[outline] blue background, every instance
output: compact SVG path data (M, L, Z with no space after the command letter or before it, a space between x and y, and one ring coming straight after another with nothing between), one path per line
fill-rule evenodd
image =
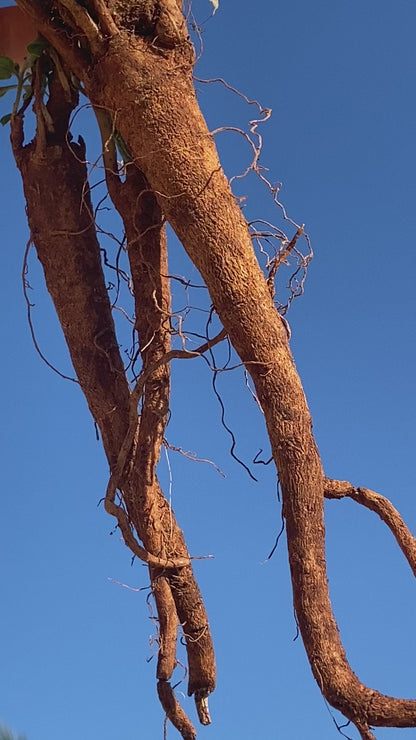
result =
M270 178L284 182L281 197L293 219L306 224L315 252L303 297L295 301L288 315L292 330L291 344L314 418L314 428L327 475L372 488L391 498L414 531L416 524L415 485L415 175L415 3L411 0L290 2L223 2L212 20L208 0L196 0L193 11L203 30L204 54L195 74L203 78L221 77L274 111L265 127L262 163L270 168ZM107 466L84 400L77 386L54 375L41 361L31 343L21 285L22 260L28 236L20 177L11 158L7 127L0 132L2 280L1 342L2 464L0 561L0 721L32 740L163 738L163 716L155 692L155 628L146 601L147 591L129 591L114 580L137 589L149 586L145 567L131 560L111 521L98 505L107 484ZM172 419L167 434L169 442L213 461L227 474L224 479L210 466L189 462L174 452L162 457L160 475L194 555L215 554L215 560L196 561L195 567L208 610L217 651L218 687L210 702L214 724L197 733L208 740L270 738L329 740L339 735L312 676L295 626L284 537L271 561L265 562L281 526L274 470L256 465L257 484L229 455L230 439L220 424L220 409L211 389L211 374L201 359L173 367ZM413 576L391 535L377 517L352 502L326 502L329 583L335 612L352 667L365 683L395 696L416 697L414 624L416 600ZM218 381L240 456L249 464L261 447L268 456L263 421L246 388L242 373L223 373ZM37 339L48 359L66 373L71 370L65 347L32 250L29 277ZM253 111L218 85L198 85L199 99L211 128L246 125ZM249 152L240 136L225 132L216 138L229 175L244 170ZM280 220L266 190L253 183L247 180L250 216ZM171 271L198 280L175 238L171 238ZM379 729L377 739L416 738L416 730ZM94 131L85 113L92 153L94 161ZM192 700L183 698L184 707L195 718ZM75 134L84 127L82 115L74 123ZM1 114L8 112L9 100L1 99ZM168 738L179 737L170 726ZM345 733L357 739L354 727Z

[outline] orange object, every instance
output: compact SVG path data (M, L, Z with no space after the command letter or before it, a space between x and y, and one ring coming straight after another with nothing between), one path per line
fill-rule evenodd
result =
M0 7L0 56L6 56L21 65L27 55L26 46L37 38L38 32L32 20L17 6Z

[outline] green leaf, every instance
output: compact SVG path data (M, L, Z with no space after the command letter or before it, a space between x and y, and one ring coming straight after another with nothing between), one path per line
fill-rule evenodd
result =
M11 119L12 114L10 113L5 115L0 118L0 124L3 126L7 125L7 124Z
M24 84L24 89L23 100L26 100L32 96L33 92L32 86L29 84L25 85Z
M0 79L4 80L9 79L16 73L16 66L12 59L4 56L0 56Z
M0 98L7 94L7 92L9 92L11 90L17 89L17 84L13 84L15 85L9 85L0 87Z
M129 163L133 160L132 159L131 155L123 139L119 133L116 130L114 133L114 138L117 148L125 165Z
M48 42L45 39L39 38L27 45L27 50L33 58L39 58L44 50L48 46Z

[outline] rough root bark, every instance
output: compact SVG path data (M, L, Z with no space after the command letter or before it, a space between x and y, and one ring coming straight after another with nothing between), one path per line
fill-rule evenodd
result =
M175 0L137 0L107 8L102 0L89 0L82 6L73 0L18 0L20 6L34 18L38 27L83 85L95 109L106 115L122 137L135 164L123 187L109 181L109 190L124 220L129 239L129 256L137 281L146 280L148 321L137 325L143 349L152 330L157 338L143 354L145 364L167 350L168 337L162 308L169 305L159 267L163 252L162 215L168 220L207 284L213 304L232 343L252 377L265 418L282 489L295 610L313 674L327 700L354 723L364 739L373 737L369 726L416 727L416 701L388 697L363 685L352 671L343 648L329 598L325 558L324 495L351 495L363 503L370 498L363 491L326 480L313 435L310 413L288 344L287 336L254 253L248 229L221 168L215 147L197 103L192 80L193 52L179 5ZM83 161L82 143L46 151L54 167L77 184L69 194L61 184L50 195L50 205L59 216L51 234L49 217L39 215L43 206L33 188L32 165L39 180L40 164L33 147L22 151L15 119L15 152L24 179L31 229L61 321L81 383L92 412L100 426L111 468L115 463L129 424L129 395L119 359L100 270L89 203L81 211L83 223L79 224L79 190L86 177L73 155ZM165 536L166 516L171 516L160 492L149 455L157 459L167 402L168 375L166 366L149 379L143 402L146 416L130 475L122 488L127 511L145 548L163 558L188 557L182 536L175 524L174 544ZM156 598L166 604L165 624L177 617L192 637L188 646L190 666L193 660L189 644L198 644L195 674L190 676L190 691L207 692L214 686L213 662L204 672L205 659L211 648L206 618L188 566L174 570L152 569L151 576ZM185 737L193 737L191 728L182 728L183 719L167 681L173 663L169 656L160 668L158 692L165 710ZM68 279L82 313L70 327L65 315L68 308L59 293L68 294ZM56 266L53 254L58 236L73 276L62 275L63 264ZM160 531L152 520L152 503L156 499L163 505ZM146 243L159 233L160 251L149 254ZM165 588L175 603L176 617L170 617L173 607L162 594ZM402 550L413 546L406 534L400 534ZM121 189L130 205L125 214L119 196ZM173 642L172 620L166 631L168 645ZM385 520L396 526L385 508ZM139 194L134 213L134 193Z
M53 122L53 131L45 131L42 109L38 105L38 132L32 144L23 147L23 115L15 116L12 125L12 144L17 164L22 174L31 236L44 270L46 282L66 338L74 367L91 412L99 428L111 471L118 470L117 485L121 501L105 507L116 517L125 541L137 555L149 563L150 578L159 621L159 647L157 679L168 683L176 666L176 636L179 623L184 632L189 664L189 695L201 690L209 694L215 687L215 662L207 615L195 580L182 533L158 483L155 472L169 410L169 363L157 363L170 349L170 290L167 275L166 241L160 208L139 170L132 172L123 184L113 172L112 196L125 222L137 318L136 323L145 379L143 386L140 422L137 413L137 396L134 407L120 354L102 267L88 185L84 143L67 142L68 120L76 99L68 100L56 74L52 82L48 111ZM195 729L175 700L167 705L169 718L185 737L195 737ZM137 432L128 446L122 468L118 469L120 452L128 435L133 413Z

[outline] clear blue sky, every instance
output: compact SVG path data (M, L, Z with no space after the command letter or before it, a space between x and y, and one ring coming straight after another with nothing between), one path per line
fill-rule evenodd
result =
M292 329L292 347L314 418L314 427L327 475L372 488L389 497L416 531L415 460L416 377L414 263L416 232L415 201L415 44L416 7L413 0L368 2L331 0L251 3L223 1L213 20L203 26L205 53L196 73L201 77L221 77L274 111L264 130L264 163L273 179L284 182L282 198L294 220L305 223L315 250L304 297L296 301L288 316ZM155 692L155 646L148 643L154 631L146 602L147 591L136 593L113 583L110 578L137 588L149 585L145 567L130 564L128 551L111 532L113 521L96 505L106 489L107 467L80 389L54 375L38 358L30 339L20 275L28 235L20 180L10 156L7 130L0 131L0 176L3 309L1 313L2 465L0 563L0 721L33 740L163 739L163 717ZM171 452L172 502L193 554L214 553L215 559L195 563L209 613L217 651L218 688L210 701L214 724L198 733L205 740L269 738L330 740L339 736L309 669L300 638L297 642L284 539L271 561L264 563L281 524L273 469L257 467L257 484L228 456L229 443L203 362L174 367L173 417L167 433L171 443L215 461L227 475L224 480L212 468L188 462ZM415 588L411 572L391 536L376 516L347 501L326 503L329 581L334 607L351 664L362 680L386 693L415 698ZM223 375L218 381L226 403L228 421L236 433L239 455L249 462L266 442L263 425L239 373ZM33 251L29 276L38 340L49 360L65 371L70 365ZM244 124L253 112L217 87L201 87L200 100L211 126ZM244 149L237 138L224 133L218 140L230 173L240 170ZM257 217L274 218L266 193L254 187L249 208ZM197 279L174 242L172 270ZM377 740L416 738L416 730L379 730ZM212 12L208 0L195 0L194 11L200 23ZM168 492L169 471L164 460L160 474ZM185 698L184 705L194 718L193 702ZM11 106L2 99L1 114ZM180 736L170 727L169 740Z

